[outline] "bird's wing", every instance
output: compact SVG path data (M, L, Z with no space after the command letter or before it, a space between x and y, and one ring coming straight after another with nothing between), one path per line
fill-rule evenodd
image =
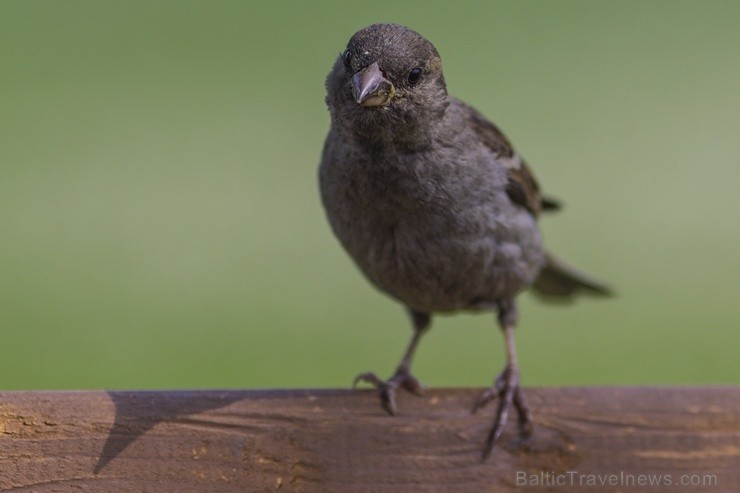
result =
M536 218L542 210L555 210L560 208L560 202L556 199L542 196L537 181L527 164L515 151L513 147L501 131L491 122L475 109L459 101L468 116L470 125L484 144L496 154L507 170L508 180L506 191L512 201L526 208Z

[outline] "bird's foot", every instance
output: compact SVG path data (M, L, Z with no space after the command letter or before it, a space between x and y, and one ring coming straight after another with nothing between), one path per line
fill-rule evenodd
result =
M408 370L400 368L389 380L384 381L371 372L362 373L356 377L353 383L353 388L357 387L357 383L364 382L372 384L379 392L382 407L391 415L396 415L396 390L401 387L416 395L422 395L423 386Z
M497 409L493 426L490 430L482 456L483 461L489 456L495 443L502 433L508 418L512 403L516 408L519 416L520 434L525 437L530 435L532 431L531 414L523 393L519 385L519 374L517 366L509 364L497 378L493 386L483 392L473 408L474 413L493 400L499 398L499 403Z

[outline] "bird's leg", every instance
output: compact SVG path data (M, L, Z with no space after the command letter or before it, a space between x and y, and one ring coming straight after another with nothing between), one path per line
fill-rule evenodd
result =
M421 395L423 388L421 384L410 372L410 368L415 350L422 336L429 328L431 317L426 313L410 310L414 332L400 363L392 377L385 382L371 372L362 373L354 379L353 388L360 382L366 382L375 386L380 394L382 407L391 415L396 415L396 391L400 386L417 395Z
M490 431L483 452L482 458L486 459L490 454L496 441L500 436L506 423L512 403L517 410L519 418L520 431L523 436L528 436L532 430L531 414L522 390L519 385L519 369L516 352L514 333L517 315L515 304L511 302L500 304L499 321L504 333L506 345L507 363L503 371L496 379L493 386L482 393L473 410L474 412L486 405L489 401L500 398L496 413L493 426Z

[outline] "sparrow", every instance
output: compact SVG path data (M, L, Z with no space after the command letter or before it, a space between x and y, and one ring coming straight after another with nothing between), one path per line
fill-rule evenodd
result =
M507 363L490 388L484 391L473 407L474 412L498 398L493 424L483 447L483 459L488 457L503 430L512 406L518 414L521 435L526 436L532 432L531 412L521 388L514 333L518 318L516 295L529 288L546 298L568 300L580 294L608 295L611 288L573 268L545 250L537 222L541 212L558 209L559 201L542 195L532 171L501 131L477 110L448 94L439 54L431 42L413 30L397 24L374 24L355 33L335 62L326 80L326 101L331 120L319 167L320 192L327 217L335 236L371 283L407 307L414 332L394 374L385 381L369 371L358 375L354 383L366 382L378 389L383 408L391 415L396 414L396 394L399 387L420 395L423 387L411 372L412 359L422 336L429 330L432 314L462 311L494 312L504 336Z

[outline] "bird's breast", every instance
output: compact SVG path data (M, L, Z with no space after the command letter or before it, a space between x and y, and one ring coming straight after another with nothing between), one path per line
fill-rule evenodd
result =
M533 281L542 262L541 241L534 220L524 212L512 207L505 194L473 182L469 183L449 179L449 173L417 168L338 166L332 171L328 165L322 172L322 193L328 216L337 237L366 276L377 286L412 308L423 311L448 311L469 307L482 301L494 301L511 296Z

